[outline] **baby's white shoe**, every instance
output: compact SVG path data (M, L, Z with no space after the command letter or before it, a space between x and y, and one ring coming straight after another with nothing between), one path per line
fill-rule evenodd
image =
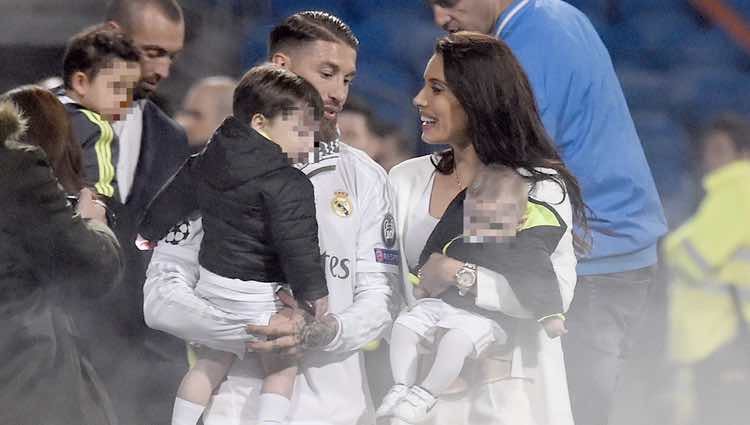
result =
M376 417L380 417L391 416L393 409L400 400L405 396L409 389L406 385L401 384L397 384L392 387L384 397L380 405L376 411Z
M416 385L410 388L404 397L399 400L392 410L394 416L399 419L410 424L418 424L426 420L437 401L436 397L426 390Z

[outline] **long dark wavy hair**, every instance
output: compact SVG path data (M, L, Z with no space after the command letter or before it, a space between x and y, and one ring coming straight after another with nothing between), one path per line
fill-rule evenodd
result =
M483 34L462 31L444 36L437 41L435 53L442 56L447 85L458 100L467 115L467 133L482 164L500 164L515 169L523 168L529 172L532 185L544 180L554 180L561 186L571 202L574 222L579 226L573 241L580 254L588 249L588 227L585 213L587 208L583 200L578 181L565 165L543 126L531 86L525 73L510 49L504 42ZM438 171L445 174L451 173L455 165L453 151L449 149L438 154L433 161ZM538 168L554 169L557 175L545 173Z

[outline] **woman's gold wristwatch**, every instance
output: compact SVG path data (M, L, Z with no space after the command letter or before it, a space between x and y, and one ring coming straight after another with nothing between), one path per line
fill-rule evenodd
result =
M469 291L477 282L477 266L474 264L466 262L456 273L455 276L456 285L458 292L460 296L465 296Z

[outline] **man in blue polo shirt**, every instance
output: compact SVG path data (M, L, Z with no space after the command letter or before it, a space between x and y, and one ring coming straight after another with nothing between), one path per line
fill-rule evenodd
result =
M618 375L632 339L633 325L643 312L657 259L657 241L667 230L659 198L637 134L608 52L587 17L569 4L559 0L429 0L437 24L447 31L469 30L494 35L507 43L523 66L532 84L546 129L554 140L567 166L574 172L582 186L584 199L590 209L588 216L591 248L579 261L577 287L567 319L569 332L563 341L573 413L577 425L602 425L607 423Z

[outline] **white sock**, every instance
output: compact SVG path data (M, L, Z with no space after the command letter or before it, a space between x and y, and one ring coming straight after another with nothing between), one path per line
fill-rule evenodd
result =
M182 399L178 397L175 400L172 417L171 425L196 425L199 419L205 410L205 406Z
M430 392L433 396L437 397L450 386L459 375L463 367L464 361L473 351L474 347L472 342L468 335L462 331L457 329L453 329L449 331L440 339L435 360L429 373L420 386Z
M420 342L420 336L410 329L400 324L394 325L391 333L390 348L390 359L393 378L395 383L410 386L416 382L418 361L418 346Z
M258 417L258 425L276 425L284 423L290 409L290 400L287 398L281 395L273 393L262 393L260 397Z

